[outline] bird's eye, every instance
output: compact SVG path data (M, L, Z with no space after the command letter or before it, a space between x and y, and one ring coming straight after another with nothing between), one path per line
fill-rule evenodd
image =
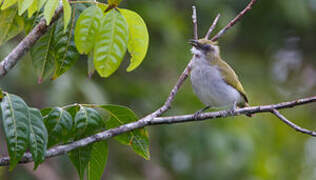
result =
M203 48L205 51L209 51L213 50L213 47L211 45L207 44L206 43L203 47Z

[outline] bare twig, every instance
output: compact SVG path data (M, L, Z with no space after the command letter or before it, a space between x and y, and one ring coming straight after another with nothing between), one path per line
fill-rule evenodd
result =
M215 41L218 39L229 29L245 15L252 7L256 2L256 0L251 0L249 4L231 21L221 30L210 40Z
M271 112L276 116L283 122L292 128L299 132L310 135L310 136L314 136L314 137L316 136L316 132L314 131L309 130L301 127L290 121L277 110L276 109L272 109Z
M49 158L67 153L68 152L77 148L86 146L89 144L108 139L117 135L137 129L152 125L169 124L189 122L198 120L200 121L208 119L217 119L223 117L235 116L239 116L243 114L252 114L268 112L272 112L278 116L282 121L289 125L293 128L299 131L310 135L315 136L315 132L311 132L302 128L287 120L285 122L282 114L280 117L278 113L274 113L278 109L292 108L292 107L306 104L316 102L316 96L300 99L294 101L284 102L283 103L260 106L249 107L238 109L232 114L230 110L214 112L203 113L196 117L195 118L194 114L175 116L161 117L157 117L152 119L148 119L148 116L141 119L135 122L125 124L116 128L110 129L82 139L65 145L60 145L53 148L47 150L45 157ZM30 153L25 153L20 163L27 163L33 161ZM2 157L0 160L0 166L5 166L9 165L10 157Z
M220 17L220 14L218 14L214 20L207 33L204 38L204 39L208 39L210 35L215 28L218 21Z
M16 47L1 61L0 66L0 78L5 76L10 69L12 69L25 53L28 50L33 46L36 42L47 30L49 26L56 21L63 10L62 5L60 5L57 9L51 21L50 25L47 25L46 26L46 21L43 17L40 21L33 29Z
M198 31L197 18L196 7L194 6L192 6L192 12L193 10L192 16L193 26L194 30L193 28L194 39L197 40L198 38Z

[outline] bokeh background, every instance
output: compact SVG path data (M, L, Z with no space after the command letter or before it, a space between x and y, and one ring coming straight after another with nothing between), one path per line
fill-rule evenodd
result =
M138 156L128 148L110 139L108 163L103 178L113 180L160 179L247 179L252 180L275 179L316 179L316 139L294 131L270 114L258 114L251 119L246 116L180 124L149 127L151 160L147 161ZM147 24L150 35L150 43L148 53L142 65L133 72L127 73L125 69L129 62L127 57L118 71L108 79L102 79L96 73L90 80L87 76L87 65L86 57L82 57L71 70L55 81L49 81L37 85L37 77L31 65L30 54L26 55L8 75L0 81L0 88L20 96L30 105L35 107L60 106L76 102L87 103L106 103L127 105L141 117L153 111L161 105L191 57L188 39L192 38L191 6L195 4L198 11L199 33L202 38L216 14L221 13L218 30L234 17L250 1L246 0L200 0L194 1L172 0L124 0L120 6L139 12ZM222 56L237 72L249 96L251 105L268 104L316 95L316 0L259 0L251 11L219 40ZM0 179L16 180L23 179L78 179L77 174L66 155L47 160L34 172L31 164L21 165L10 173L6 167L0 167ZM193 113L204 106L193 93L188 80L176 97L171 110L166 115L172 115ZM286 117L298 124L312 130L316 129L316 104L312 104L281 111ZM21 35L0 47L0 59L4 58L23 37ZM0 134L0 156L4 156L6 152L5 140L1 129Z

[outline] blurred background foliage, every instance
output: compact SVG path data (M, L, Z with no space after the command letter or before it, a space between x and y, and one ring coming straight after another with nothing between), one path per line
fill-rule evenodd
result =
M151 144L151 161L146 161L128 149L111 140L107 167L103 179L125 180L142 179L245 179L253 180L270 179L316 179L316 139L294 131L269 114L258 114L250 119L244 116L181 124L156 126L149 128ZM150 35L149 51L143 64L133 72L128 73L124 70L128 65L128 56L119 71L107 79L101 79L96 73L90 80L87 75L87 62L84 56L70 70L57 80L37 84L36 74L32 68L29 54L25 55L15 68L4 78L0 82L1 88L24 98L28 104L37 107L60 106L76 102L87 103L106 103L126 105L142 116L151 112L161 105L191 57L188 41L192 36L191 7L194 3L197 7L200 38L204 35L216 14L220 12L222 16L216 30L220 29L238 13L250 1L246 0L200 0L194 1L172 0L124 0L120 6L136 11L141 15L147 24ZM219 40L222 56L237 72L249 96L251 105L268 104L314 95L316 91L316 0L259 0L251 11ZM76 171L65 156L46 160L34 173L31 165L21 165L12 172L5 167L0 168L0 179L16 180L21 179L78 179ZM167 114L172 115L193 113L203 106L193 93L188 80L176 97L171 110ZM282 111L289 119L304 127L316 129L315 112L316 114L316 104L299 107ZM23 37L21 35L0 47L0 59L4 58ZM4 156L6 152L5 140L1 131L0 156Z

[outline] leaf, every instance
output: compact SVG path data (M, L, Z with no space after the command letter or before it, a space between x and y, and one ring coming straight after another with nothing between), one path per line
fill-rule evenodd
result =
M96 6L91 6L83 11L80 15L78 19L76 24L74 37L75 41L75 44L80 54L87 54L93 49L95 41L96 33L100 27L102 19L103 19L103 12Z
M135 152L141 156L146 159L150 159L149 146L149 140L148 133L145 128L141 128L141 129L134 130L114 137L116 140L125 145L130 145ZM98 107L103 109L107 111L111 116L109 120L106 123L107 128L110 129L129 123L137 121L138 119L135 113L128 108L123 106L113 105L100 105L96 107Z
M6 93L6 95L3 99L1 103L2 118L2 122L6 139L9 154L10 158L10 171L14 168L22 157L27 148L29 136L29 127L28 123L29 115L29 111L28 107L24 101L20 97L10 94Z
M39 10L43 7L47 0L38 0L38 10Z
M94 132L95 132L102 127L103 127L103 123L104 123L102 118L96 110L92 108L81 106L80 105L80 109L77 113L75 117L75 128L77 132L77 136L88 135L89 135Z
M23 17L18 16L17 13L17 7L15 6L16 7L9 8L5 10L1 10L0 13L0 35L1 33L0 40L0 45L1 45L7 41L14 37L23 31L24 27L24 22Z
M19 0L4 0L4 1L1 7L1 10L3 10L15 4L17 4L15 3Z
M61 142L65 142L69 137L72 129L73 127L73 122L72 117L68 112L61 108L59 107L55 107L57 108L52 109L45 119L44 120L48 132L49 138L48 143L48 147L50 147Z
M76 49L75 45L73 41L73 23L66 31L66 33L63 32L63 28L61 20L57 22L57 25L54 34L54 49L56 56L55 60L56 68L54 74L52 78L53 80L57 78L71 68L74 63L79 59L80 55ZM72 23L76 19L72 18Z
M87 145L87 146L75 149L76 150L71 151L68 155L71 161L77 170L79 175L80 179L83 180L85 175L85 171L88 165L90 159L92 147L92 145Z
M106 166L108 155L108 146L107 141L100 141L102 142L97 142L93 144L92 148L89 162L87 168L87 179L90 180L100 180L103 174L104 170Z
M38 75L38 83L40 83L51 76L55 69L55 57L56 59L55 49L53 44L55 27L55 23L52 28L41 37L31 49L31 51L32 63L36 70Z
M68 1L69 0L62 0L63 5L64 19L64 32L68 31L67 30L67 27L70 21L71 17L71 10L72 12L71 7Z
M88 74L89 78L91 78L95 71L95 67L93 61L93 53L90 53L89 57L88 55L88 61L87 59L88 63Z
M97 71L102 77L108 77L117 70L121 63L127 48L128 38L128 31L127 24L124 18L120 13L115 10L112 10L106 14L105 19L104 17L103 23L98 32L95 40L94 57L94 64Z
M0 99L1 101L4 96L2 91L0 87Z
M38 7L38 0L33 0L33 2L28 9L28 18L31 18L33 14L37 11Z
M54 14L55 14L55 10L57 9L59 2L59 0L48 0L44 8L44 17L46 20L46 24L49 25Z
M45 158L45 154L47 146L48 136L47 131L43 122L43 119L41 114L39 110L34 108L29 108L30 115L29 120L29 139L30 151L32 155L32 157L35 163L34 168L35 169L37 168L39 164L43 162Z
M147 52L149 40L149 36L147 28L145 23L141 17L137 13L130 10L124 9L120 9L120 11L126 20L127 21L129 33L128 50L132 57L130 61L131 61L130 65L128 66L127 71L129 72L133 70L139 66L145 57Z
M34 3L32 2L37 0L19 0L19 2L22 2L20 7L19 8L19 13L18 13L20 16Z

